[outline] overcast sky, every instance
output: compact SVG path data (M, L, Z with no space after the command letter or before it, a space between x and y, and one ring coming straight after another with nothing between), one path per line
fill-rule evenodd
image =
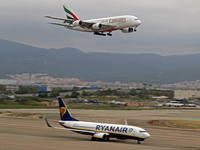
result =
M116 0L39 0L0 0L0 38L21 43L44 48L54 48L73 47L86 52L137 53L153 53L163 55L192 54L200 52L200 0ZM47 15L65 18L65 13L62 7L63 4L68 4L81 20L121 15L133 15L138 17L142 22L141 26L139 26L136 33L126 34L119 31L114 31L112 37L97 36L89 33L74 31L58 26L47 24L50 22L59 22L43 17Z

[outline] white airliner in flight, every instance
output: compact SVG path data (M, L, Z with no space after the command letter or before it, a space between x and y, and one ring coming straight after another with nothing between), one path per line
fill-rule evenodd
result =
M92 32L96 35L101 35L105 36L107 35L103 32L107 32L108 37L109 36L112 36L111 32L116 30L120 30L124 33L132 33L134 30L136 33L136 29L141 23L141 22L137 17L129 15L118 16L112 17L95 19L85 20L80 20L77 16L69 6L65 5L63 7L66 13L67 18L66 19L48 16L45 16L45 17L53 19L55 19L63 21L63 24L55 23L50 23L56 25L63 26L66 28L73 30L87 32Z
M46 119L46 122L49 127L57 129L70 130L70 131L82 134L90 135L92 136L91 140L101 139L102 140L107 141L110 139L108 138L127 139L131 139L138 140L138 144L140 144L140 141L144 141L145 139L150 137L150 135L143 129L139 127L133 126L127 124L127 121L125 121L125 125L111 124L104 123L88 122L80 121L74 118L70 115L70 113L65 104L61 98L58 98L60 111L60 115L61 119L58 123L64 127L52 127Z

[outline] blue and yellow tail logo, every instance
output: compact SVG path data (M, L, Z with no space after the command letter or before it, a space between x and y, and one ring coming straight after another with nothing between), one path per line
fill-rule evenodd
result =
M67 108L63 100L61 100L63 99L59 97L58 99L59 103L60 115L62 121L78 121L78 120L72 117L71 116L68 109Z
M63 117L67 110L66 111L66 107L60 107L60 112L62 117Z

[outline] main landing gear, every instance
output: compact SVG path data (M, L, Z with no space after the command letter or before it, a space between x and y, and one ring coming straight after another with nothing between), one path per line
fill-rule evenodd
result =
M102 139L98 139L92 136L91 139L91 141L101 140L104 141L109 141L109 136L105 136L107 135L103 136L103 138Z
M105 36L107 35L105 34L102 32L103 33L98 32L94 32L94 35L98 35Z
M94 35L98 35L105 36L107 35L102 32L101 33L99 32L94 32ZM111 32L110 32L106 34L109 36L112 36Z
M109 36L112 36L111 32L110 32L106 34Z
M93 137L91 137L91 141L96 141L97 139Z

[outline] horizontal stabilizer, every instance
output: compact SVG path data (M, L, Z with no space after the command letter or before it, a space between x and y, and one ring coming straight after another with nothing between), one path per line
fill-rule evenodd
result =
M57 18L57 17L46 16L44 17L52 19L61 20L65 22L63 23L70 23L70 24L74 22L74 20L70 19Z
M74 129L63 128L57 127L55 127L51 126L46 118L45 119L45 120L47 124L48 127L57 129L70 130L70 131Z
M60 20L65 21L66 19L54 17L48 16L44 16L47 18Z

